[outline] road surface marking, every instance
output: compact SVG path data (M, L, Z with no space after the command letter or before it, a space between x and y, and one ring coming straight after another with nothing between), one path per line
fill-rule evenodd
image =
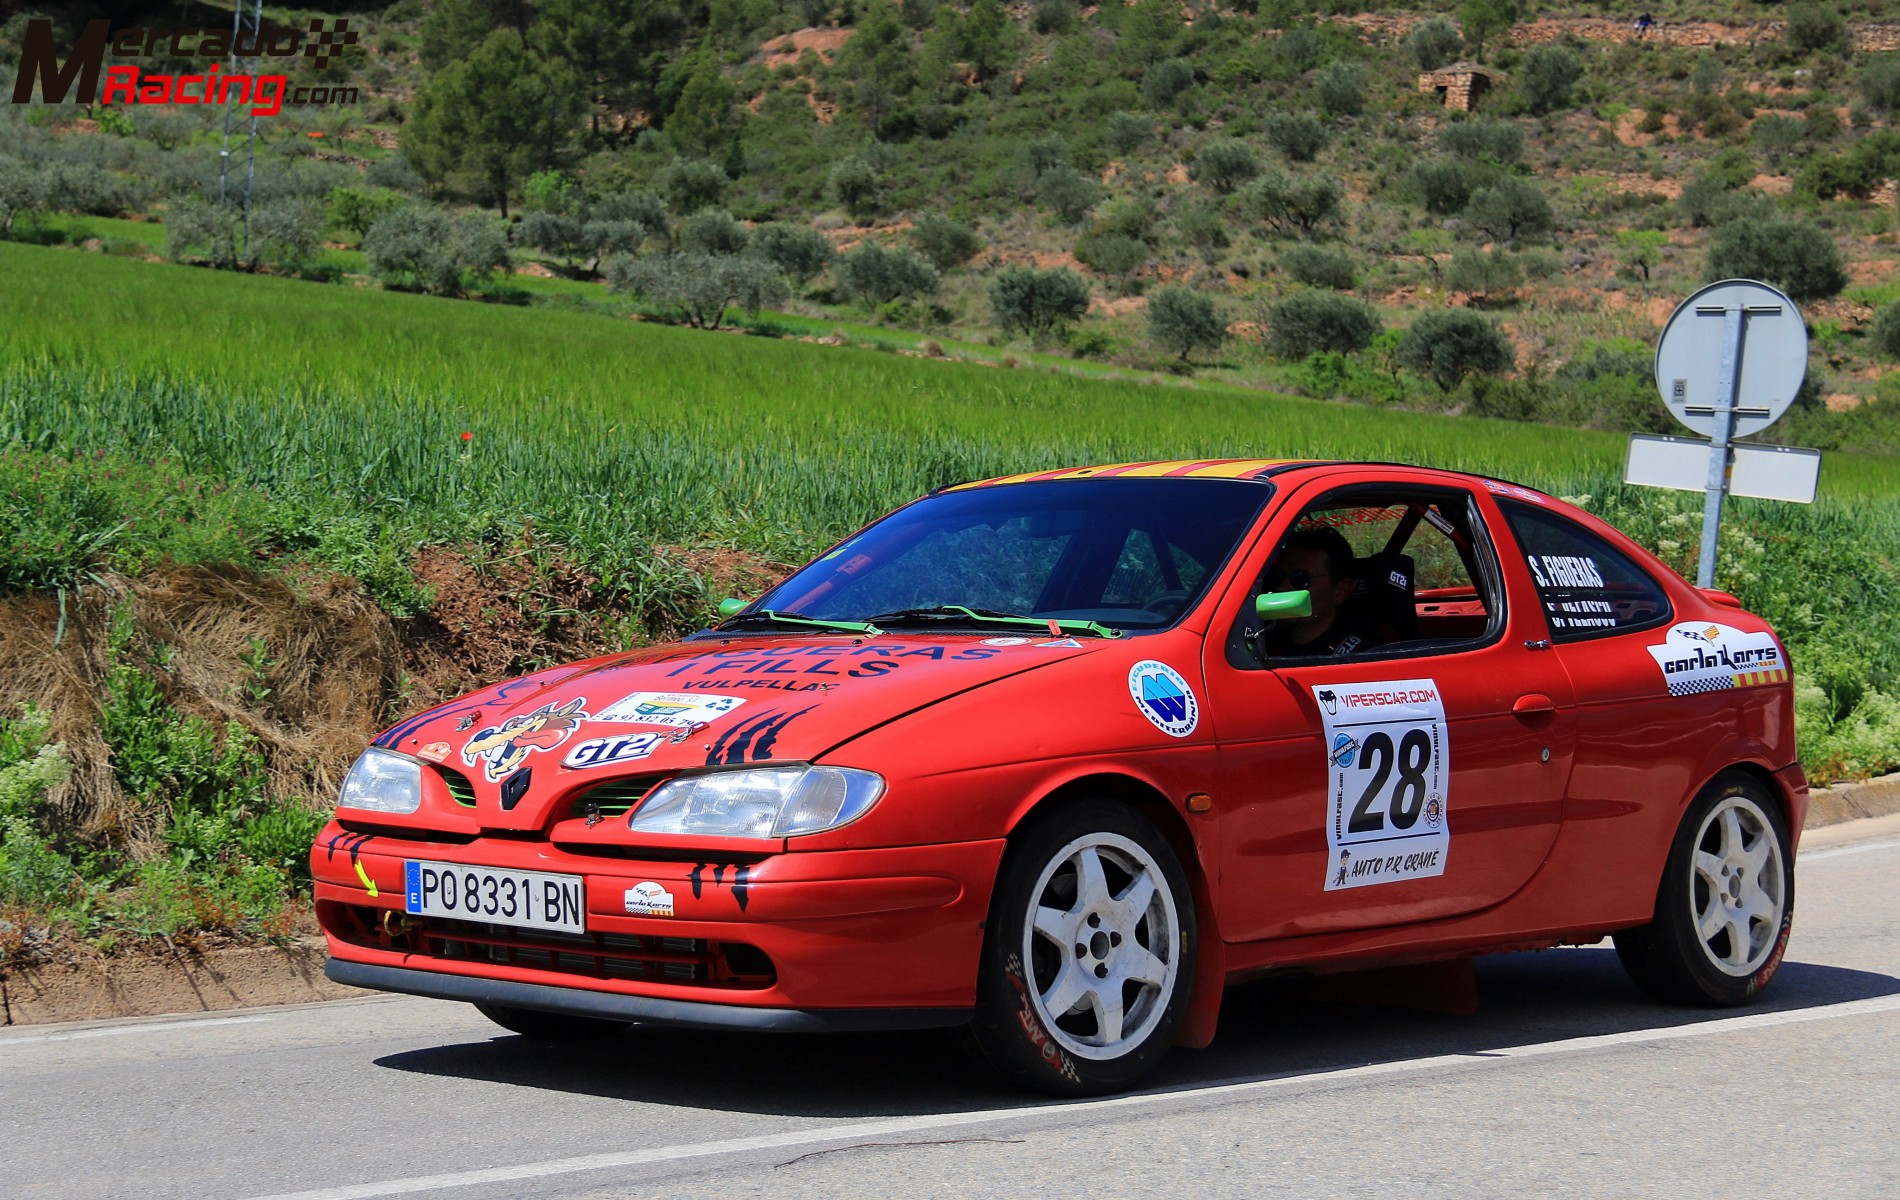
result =
M1010 1108L827 1125L803 1131L609 1153L280 1194L258 1200L372 1200L451 1188L515 1182L607 1169L671 1163L746 1152L812 1147L835 1142L852 1142L954 1129L1008 1119L1085 1114L1103 1116L1162 1107L1184 1101L1235 1100L1298 1088L1573 1053L1630 1045L1717 1035L1900 1010L1900 994L1802 1009L1745 1015L1679 1026L1640 1030L1309 1073L1216 1082L1167 1091L1085 1101L1027 1105Z
M1900 838L1886 840L1854 843L1811 851L1804 851L1798 855L1798 862L1805 862L1872 851L1892 849L1900 846Z
M271 1021L277 1018L271 1014L250 1015L109 1026L19 1035L0 1034L0 1049L28 1044L65 1041L103 1037Z

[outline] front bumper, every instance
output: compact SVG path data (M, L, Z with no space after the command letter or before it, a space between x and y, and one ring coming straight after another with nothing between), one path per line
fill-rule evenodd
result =
M348 834L332 823L312 851L316 908L331 954L331 979L385 990L622 1019L729 1028L782 1029L899 1028L958 1024L974 1003L976 974L992 885L1004 846L1002 840L865 850L778 853L744 863L647 859L574 852L548 842L486 837L462 845L387 835ZM405 911L404 864L413 860L582 876L586 934L572 935L411 916ZM638 885L656 885L673 897L673 916L627 913L627 894Z

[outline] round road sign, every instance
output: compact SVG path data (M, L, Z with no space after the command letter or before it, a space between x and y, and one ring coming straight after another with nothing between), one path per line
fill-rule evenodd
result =
M1691 295L1676 308L1665 327L1656 351L1656 380L1664 402L1679 422L1705 437L1714 438L1718 413L1731 397L1736 411L1730 437L1743 437L1762 430L1784 415L1801 385L1807 370L1807 339L1803 317L1791 299L1777 289L1758 281L1737 279L1710 284Z

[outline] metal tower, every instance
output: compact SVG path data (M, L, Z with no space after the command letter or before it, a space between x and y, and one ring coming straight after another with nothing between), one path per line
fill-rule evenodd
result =
M234 6L229 76L249 76L244 95L249 98L254 96L259 61L263 53L262 36L262 0L236 0ZM245 158L242 202L243 240L240 244L240 254L247 245L254 176L258 120L253 103L247 124L235 135L241 139L240 151ZM232 201L231 177L234 129L238 122L233 108L228 102L225 106L225 123L217 203L221 206ZM247 30L252 38L251 55L242 57L238 53L241 37Z

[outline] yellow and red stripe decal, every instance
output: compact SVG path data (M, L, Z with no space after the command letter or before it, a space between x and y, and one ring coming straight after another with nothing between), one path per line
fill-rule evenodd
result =
M1245 479L1254 477L1266 470L1307 460L1250 458L1237 459L1178 460L1124 463L1031 472L956 485L943 490L953 491L1028 482L1126 477L1147 477Z
M1784 682L1789 678L1787 669L1771 669L1734 675L1734 686L1739 687L1759 686Z

